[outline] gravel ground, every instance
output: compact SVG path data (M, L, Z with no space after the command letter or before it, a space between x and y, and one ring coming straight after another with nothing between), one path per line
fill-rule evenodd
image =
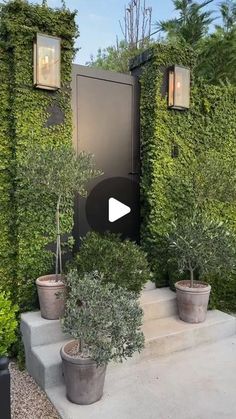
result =
M28 374L26 371L19 371L15 362L10 362L11 382L11 399L12 419L60 419L60 417L55 409L45 394Z

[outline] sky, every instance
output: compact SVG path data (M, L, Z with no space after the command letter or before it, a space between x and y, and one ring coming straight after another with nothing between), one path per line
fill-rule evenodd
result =
M122 20L124 15L124 7L130 0L66 0L67 7L72 10L78 10L77 18L77 23L79 27L80 35L77 41L77 45L80 49L74 61L79 64L86 64L90 59L91 55L96 56L97 50L100 48L105 48L116 43L116 35L118 35L119 39L123 39L119 25L119 20ZM152 7L153 11L153 22L160 20L163 20L175 17L174 8L172 0L146 0L146 5ZM51 7L60 7L62 1L58 0L48 0L48 5ZM214 0L212 4L211 8L216 9L216 6L219 4L220 0ZM40 3L37 0L35 2Z

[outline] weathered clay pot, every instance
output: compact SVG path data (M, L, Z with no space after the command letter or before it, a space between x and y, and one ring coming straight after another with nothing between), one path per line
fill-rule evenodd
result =
M42 317L49 320L56 320L63 316L65 307L65 285L62 281L62 276L58 274L58 281L56 281L56 274L52 275L48 275L39 277L36 281L37 288L40 306L41 314Z
M88 405L96 402L102 398L106 371L106 365L102 366L97 366L96 362L89 358L77 358L70 356L67 352L68 349L74 346L75 341L70 341L61 348L61 354L64 378L65 380L67 394L67 398L73 403L83 405Z
M206 318L211 286L205 283L197 282L198 286L191 288L188 286L190 281L180 281L175 284L177 300L179 315L180 319L186 322L191 323L199 323L204 322Z

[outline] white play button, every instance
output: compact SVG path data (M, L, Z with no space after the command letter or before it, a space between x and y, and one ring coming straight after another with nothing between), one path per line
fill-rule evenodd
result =
M114 222L123 217L131 212L131 208L119 201L114 198L110 198L108 202L108 214L109 222L113 223Z

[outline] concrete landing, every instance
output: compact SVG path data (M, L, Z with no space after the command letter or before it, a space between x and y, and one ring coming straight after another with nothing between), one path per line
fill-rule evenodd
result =
M56 387L47 390L47 394L63 419L187 419L236 419L236 411L235 395L236 383L236 337L231 337L215 343L200 346L196 348L151 360L144 360L136 365L123 365L116 369L108 368L103 398L100 402L89 406L77 406L67 401L64 386Z

